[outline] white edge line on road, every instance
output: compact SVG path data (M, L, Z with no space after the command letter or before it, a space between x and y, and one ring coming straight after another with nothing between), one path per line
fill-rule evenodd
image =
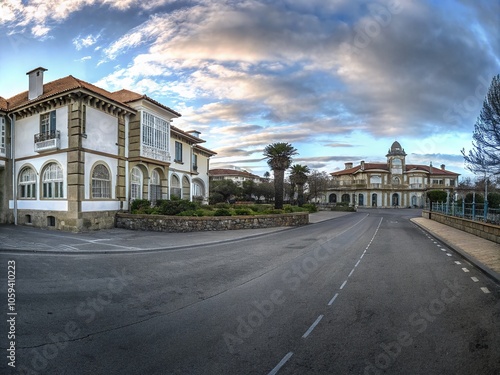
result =
M278 372L285 363L292 357L293 353L294 352L290 352L285 355L285 356L278 364L268 375L274 375L278 373Z
M481 289L483 292L489 294L487 293L491 293L490 292L487 287L481 287Z
M340 289L343 289L347 282L347 281L346 279L340 287Z
M308 337L308 336L314 329L321 320L322 319L324 315L320 315L316 320L309 328L302 337L304 339Z
M476 277L471 277L472 281L477 282L479 282L479 279Z
M331 306L337 297L338 297L338 293L336 293L333 298L329 301L328 306Z

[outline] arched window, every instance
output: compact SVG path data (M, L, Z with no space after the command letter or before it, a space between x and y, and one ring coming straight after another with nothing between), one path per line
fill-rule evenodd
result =
M182 198L185 199L190 199L190 191L191 187L190 186L190 182L189 180L185 175L182 180Z
M158 199L162 199L161 186L161 180L158 171L154 170L153 170L151 174L150 183L150 201L154 204Z
M395 206L399 206L399 195L398 193L394 193L392 196L392 205Z
M22 199L32 199L36 198L36 172L30 167L25 167L21 172L19 178L19 197Z
M99 164L94 167L92 174L92 198L99 199L111 199L111 186L110 173L107 167L103 164Z
M56 199L64 197L63 180L63 173L61 167L56 163L49 163L44 169L42 175L42 197L46 199Z
M203 197L204 195L204 187L203 182L199 181L200 180L195 180L193 183L193 196L196 197Z
M329 195L329 203L336 203L337 201L337 195L334 193L333 193Z
M373 193L372 196L372 205L373 207L377 207L378 197L376 193Z
M364 194L360 193L359 194L358 201L358 205L360 206L364 206Z
M182 190L181 192L180 182L179 178L175 175L173 175L171 176L170 185L170 196L172 197L176 197L181 198Z
M350 202L350 198L349 194L343 194L341 198L341 201L345 203L349 203Z
M133 167L131 171L131 190L130 194L131 200L140 199L142 199L142 191L143 179L143 175L141 171L138 167Z

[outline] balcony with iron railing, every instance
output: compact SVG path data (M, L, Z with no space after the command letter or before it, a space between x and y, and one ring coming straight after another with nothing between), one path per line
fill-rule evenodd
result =
M60 131L54 130L47 132L39 133L34 135L34 152L43 152L56 150L60 148Z
M164 162L171 162L171 157L169 152L168 151L142 144L141 151L141 156L157 160Z

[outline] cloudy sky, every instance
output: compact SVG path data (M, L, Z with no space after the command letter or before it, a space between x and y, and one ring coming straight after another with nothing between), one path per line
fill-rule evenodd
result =
M0 6L0 96L7 98L27 89L28 81L26 72L39 66L47 67L46 82L71 75L112 91L124 88L143 93L183 114L173 124L185 130L197 129L207 141L205 146L219 152L211 167L239 166L260 175L269 169L262 159L262 148L273 142L290 142L300 151L294 162L330 173L342 167L344 162L383 161L392 142L397 139L407 151L407 163L446 164L448 170L466 174L460 149L470 149L474 124L492 77L500 72L500 2L496 0L390 0L364 1L342 0L116 0L1 0Z

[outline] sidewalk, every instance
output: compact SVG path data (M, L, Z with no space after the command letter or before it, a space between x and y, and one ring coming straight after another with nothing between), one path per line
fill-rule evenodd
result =
M500 282L500 244L490 241L468 233L423 217L410 219L411 221L430 233L453 249L490 276Z
M0 225L0 252L20 252L27 253L40 252L58 254L78 254L121 253L143 251L173 250L203 245L216 244L260 236L279 231L291 229L293 227L281 227L254 229L220 231L175 233L136 231L117 228L97 231L77 233L65 232L36 228L25 226ZM310 215L310 223L312 224L342 216L349 213L340 212L322 211Z

